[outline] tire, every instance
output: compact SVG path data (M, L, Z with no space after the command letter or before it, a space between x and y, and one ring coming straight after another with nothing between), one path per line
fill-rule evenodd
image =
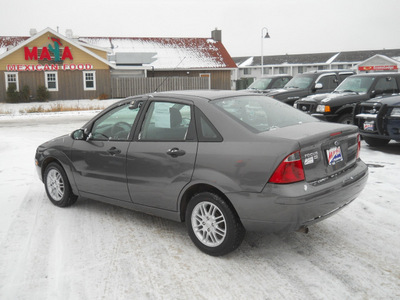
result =
M57 163L52 162L48 165L45 171L44 176L44 182L47 195L50 201L55 205L59 207L67 207L72 205L77 201L77 196L73 194L66 174L62 167Z
M390 141L389 139L382 139L370 137L363 136L365 137L363 137L365 141L369 146L376 147L383 146L387 145Z
M221 256L233 251L241 245L245 234L245 230L236 213L221 197L213 193L207 192L203 192L193 196L188 205L186 212L186 223L189 235L194 244L202 251L207 254L213 256Z
M343 114L338 117L337 122L337 123L348 124L352 124L350 125L354 124L353 119L353 115L348 113L347 114Z

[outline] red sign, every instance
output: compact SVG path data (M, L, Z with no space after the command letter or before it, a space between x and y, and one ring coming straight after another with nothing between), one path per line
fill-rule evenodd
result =
M398 68L398 66L396 65L388 65L384 66L359 66L358 69L360 71L382 71L393 70L397 70Z
M38 49L37 47L33 47L31 51L28 47L24 47L25 55L25 60L46 60L51 61L52 59L48 48L43 46L42 51L40 57L38 57ZM70 50L68 46L66 46L63 51L61 59L62 61L68 58L73 61L73 57Z

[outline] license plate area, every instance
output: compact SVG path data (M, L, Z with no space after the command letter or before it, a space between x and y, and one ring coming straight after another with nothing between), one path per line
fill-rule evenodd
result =
M331 166L343 161L343 157L342 152L340 146L334 146L326 150L326 152L328 164L329 165Z
M365 121L363 125L363 127L364 131L375 131L375 122L373 121Z

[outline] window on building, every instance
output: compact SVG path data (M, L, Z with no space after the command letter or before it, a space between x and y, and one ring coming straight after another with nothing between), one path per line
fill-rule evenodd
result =
M6 89L7 91L10 86L14 86L15 87L15 91L19 91L19 86L18 73L16 72L5 72Z
M244 75L250 75L251 73L251 69L249 68L244 68Z
M96 75L94 71L89 71L87 72L83 72L84 88L84 90L96 90Z
M298 69L298 73L303 73L304 71L303 70L303 66L299 66Z
M45 78L46 88L50 91L58 91L58 76L57 72L45 72Z
M270 73L270 68L268 67L264 67L263 70L264 68L263 73L265 75Z
M287 73L286 68L287 67L279 67L279 74L286 74Z

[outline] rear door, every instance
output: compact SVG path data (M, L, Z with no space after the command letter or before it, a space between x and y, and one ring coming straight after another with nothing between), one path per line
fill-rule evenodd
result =
M135 140L130 146L127 153L127 176L129 192L134 203L173 211L177 211L178 196L183 187L190 182L193 173L197 151L197 142L195 133L192 103L183 101L155 99L147 105L147 110L143 121L136 133Z

